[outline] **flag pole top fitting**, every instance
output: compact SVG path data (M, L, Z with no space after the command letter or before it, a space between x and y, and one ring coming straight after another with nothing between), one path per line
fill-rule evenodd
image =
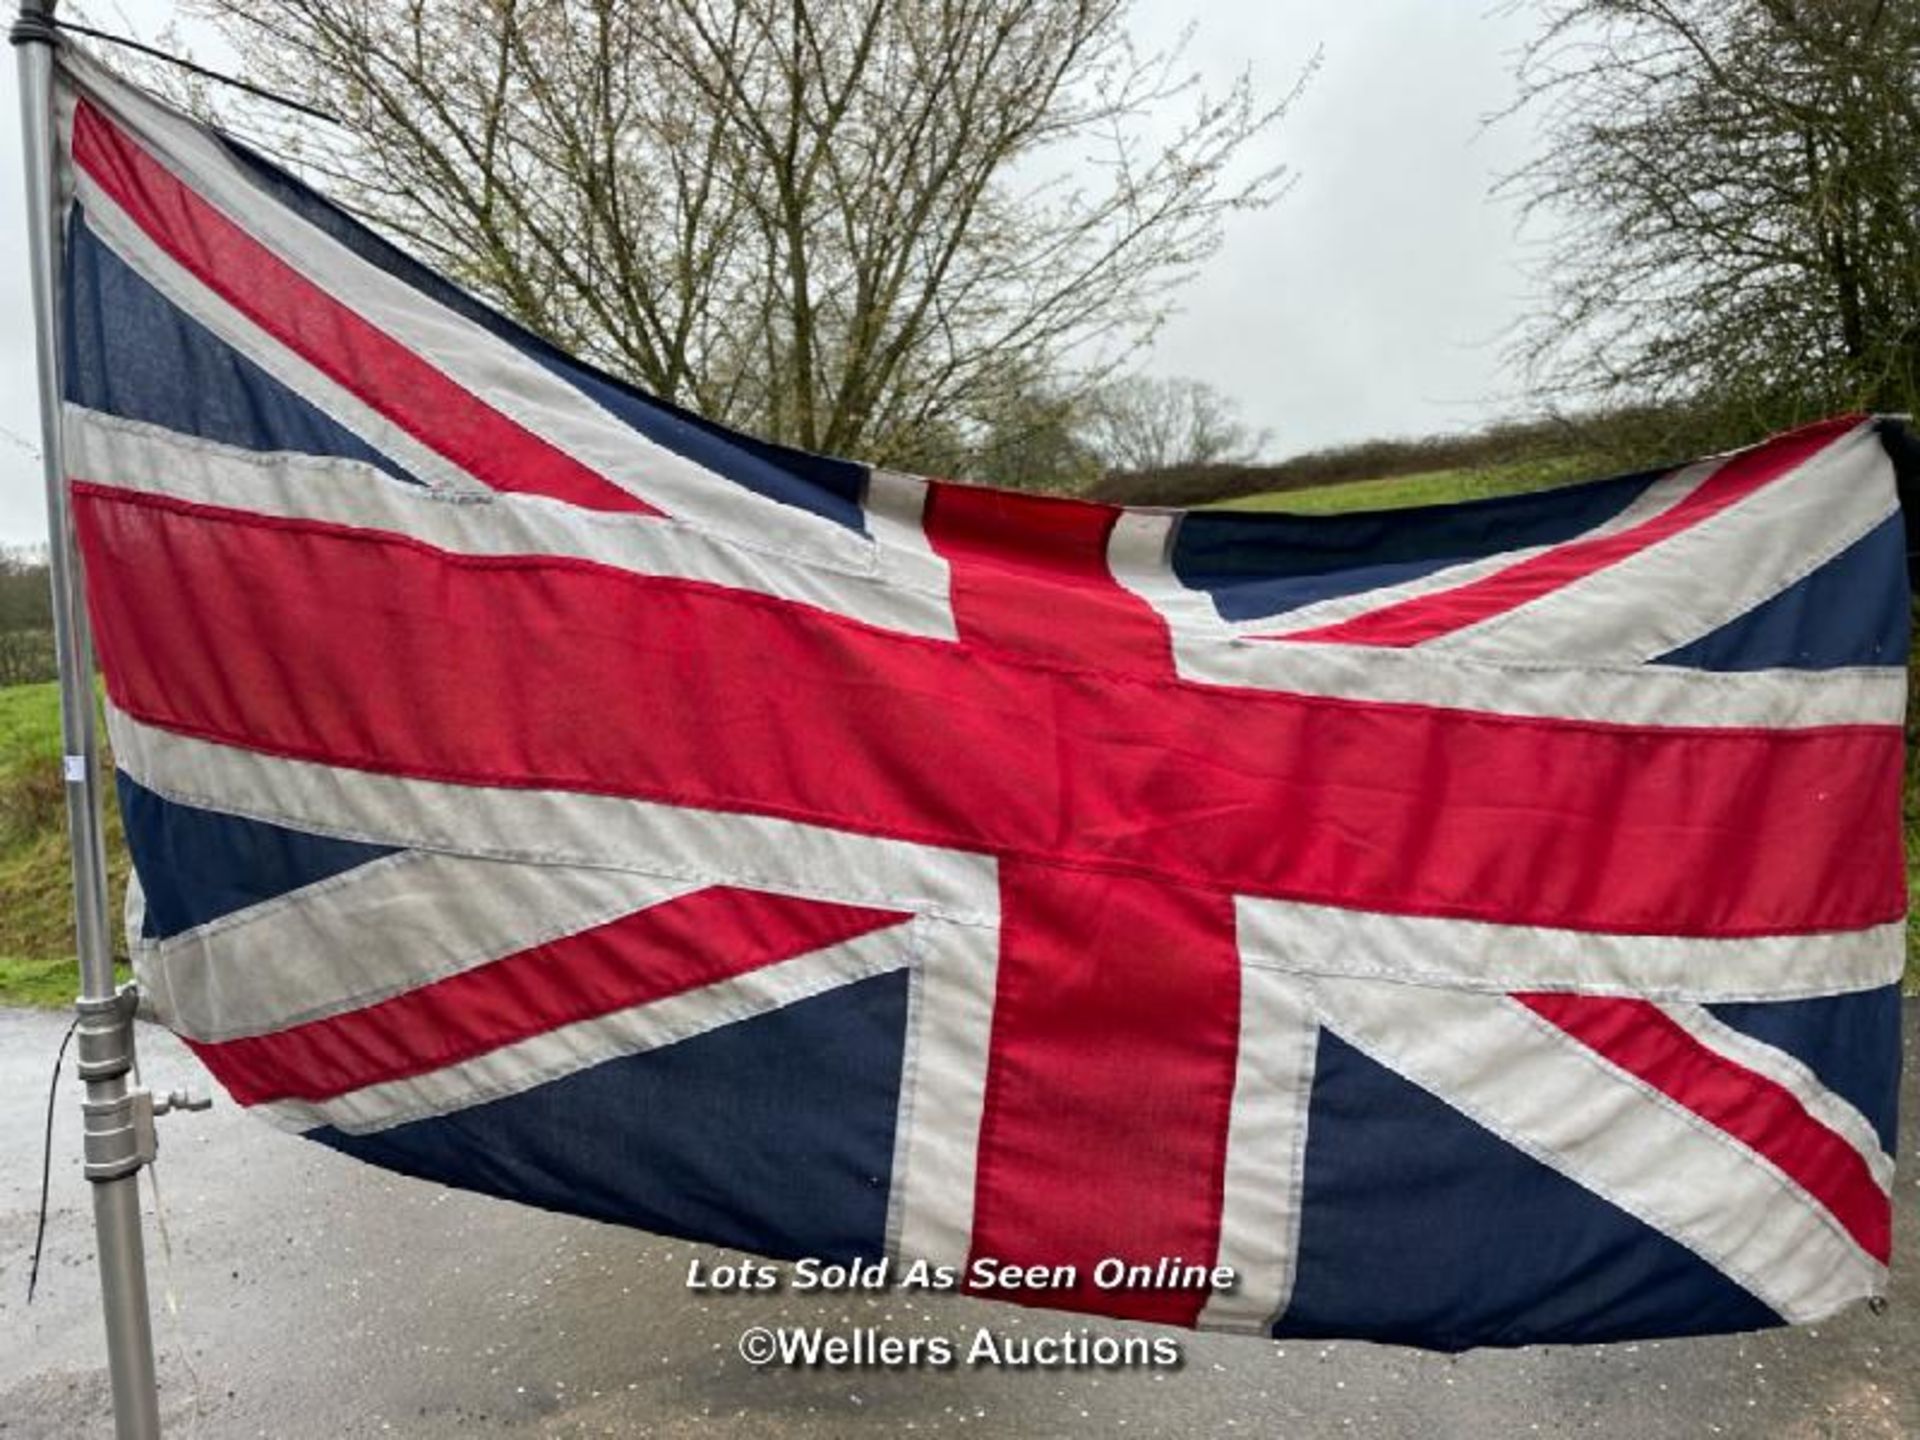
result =
M52 14L59 0L20 0L18 14L9 31L9 41L14 46L29 44L57 44L59 31Z

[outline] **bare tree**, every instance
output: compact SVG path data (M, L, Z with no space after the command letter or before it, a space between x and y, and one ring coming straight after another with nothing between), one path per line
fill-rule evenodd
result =
M1270 439L1266 431L1251 431L1240 418L1235 402L1213 387L1193 379L1137 376L1109 382L1092 397L1083 432L1088 446L1099 459L1103 470L1136 474L1197 466L1253 463Z
M1083 494L1097 482L1103 465L1085 433L1094 396L1077 387L1064 386L1041 374L1013 387L979 430L967 452L950 470L970 478L1016 488L1067 494Z
M349 203L537 331L668 399L780 441L902 465L939 457L1008 407L1008 385L1039 375L1102 375L1158 324L1174 287L1214 250L1230 212L1269 204L1284 190L1284 169L1253 158L1312 67L1281 94L1262 95L1248 74L1211 98L1179 72L1180 50L1145 57L1130 42L1122 0L284 0L197 0L239 50L248 78L342 113L351 131L341 138L250 110L247 121Z
M1520 64L1521 108L1542 122L1547 141L1540 158L1508 183L1557 228L1544 267L1549 302L1520 344L1518 355L1545 389L1584 398L1702 404L1732 431L1778 425L1815 412L1858 407L1911 411L1920 395L1920 5L1913 0L1550 0L1545 29Z

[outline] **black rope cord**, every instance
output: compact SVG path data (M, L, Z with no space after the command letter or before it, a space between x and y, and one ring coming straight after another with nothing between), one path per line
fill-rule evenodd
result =
M109 44L133 50L208 79L345 129L350 128L340 118L324 110L253 84L237 77L213 70L135 39L66 20L51 19L50 23L58 30L74 33Z
M77 1014L64 1034L56 1055L49 1087L46 1114L39 1210L27 1290L27 1304L32 1304L40 1270L48 1213L51 1155L59 1079L68 1047L81 1019Z

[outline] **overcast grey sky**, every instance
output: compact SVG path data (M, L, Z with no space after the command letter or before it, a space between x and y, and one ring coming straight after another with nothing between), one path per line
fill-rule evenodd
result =
M1500 338L1524 309L1528 285L1513 207L1488 195L1494 178L1523 160L1530 137L1518 123L1482 130L1481 119L1511 97L1511 56L1535 23L1528 10L1471 0L1224 0L1199 8L1187 0L1137 0L1137 32L1145 44L1164 43L1199 11L1190 59L1218 85L1249 64L1261 85L1284 90L1318 46L1325 64L1289 118L1262 143L1298 175L1291 194L1267 212L1233 218L1222 249L1182 298L1181 312L1158 337L1142 368L1206 380L1236 398L1249 422L1272 431L1275 456L1351 440L1468 428L1514 408L1515 382L1500 366ZM38 468L28 444L37 439L16 92L9 79L0 125L0 542L44 538ZM175 14L175 0L102 0L86 8L100 23L152 36ZM202 26L183 25L200 58L218 62L224 53Z

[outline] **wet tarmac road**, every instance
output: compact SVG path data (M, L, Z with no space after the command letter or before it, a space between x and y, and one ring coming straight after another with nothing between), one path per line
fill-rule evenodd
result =
M1884 1315L1861 1309L1809 1330L1696 1341L1437 1356L1382 1347L1182 1336L1186 1362L1176 1372L754 1370L734 1352L746 1325L866 1325L964 1343L983 1325L1009 1337L1080 1330L1080 1320L949 1296L701 1296L686 1289L688 1261L731 1256L463 1194L375 1171L244 1117L224 1101L210 1114L163 1120L160 1188L173 1258L147 1229L168 1434L206 1437L543 1436L1259 1435L1265 1437L1711 1436L1868 1439L1920 1435L1920 1167L1908 1163L1898 1180L1894 1290ZM65 1016L0 1010L0 1440L110 1434L88 1201L78 1162L78 1084L69 1080L60 1104L48 1256L35 1305L23 1306L47 1073ZM205 1077L172 1038L146 1027L141 1034L148 1082L158 1090ZM1915 1074L1920 1004L1907 1005L1908 1075ZM1920 1134L1913 1103L1904 1106L1902 1152L1911 1157ZM1154 1333L1096 1321L1100 1334Z

